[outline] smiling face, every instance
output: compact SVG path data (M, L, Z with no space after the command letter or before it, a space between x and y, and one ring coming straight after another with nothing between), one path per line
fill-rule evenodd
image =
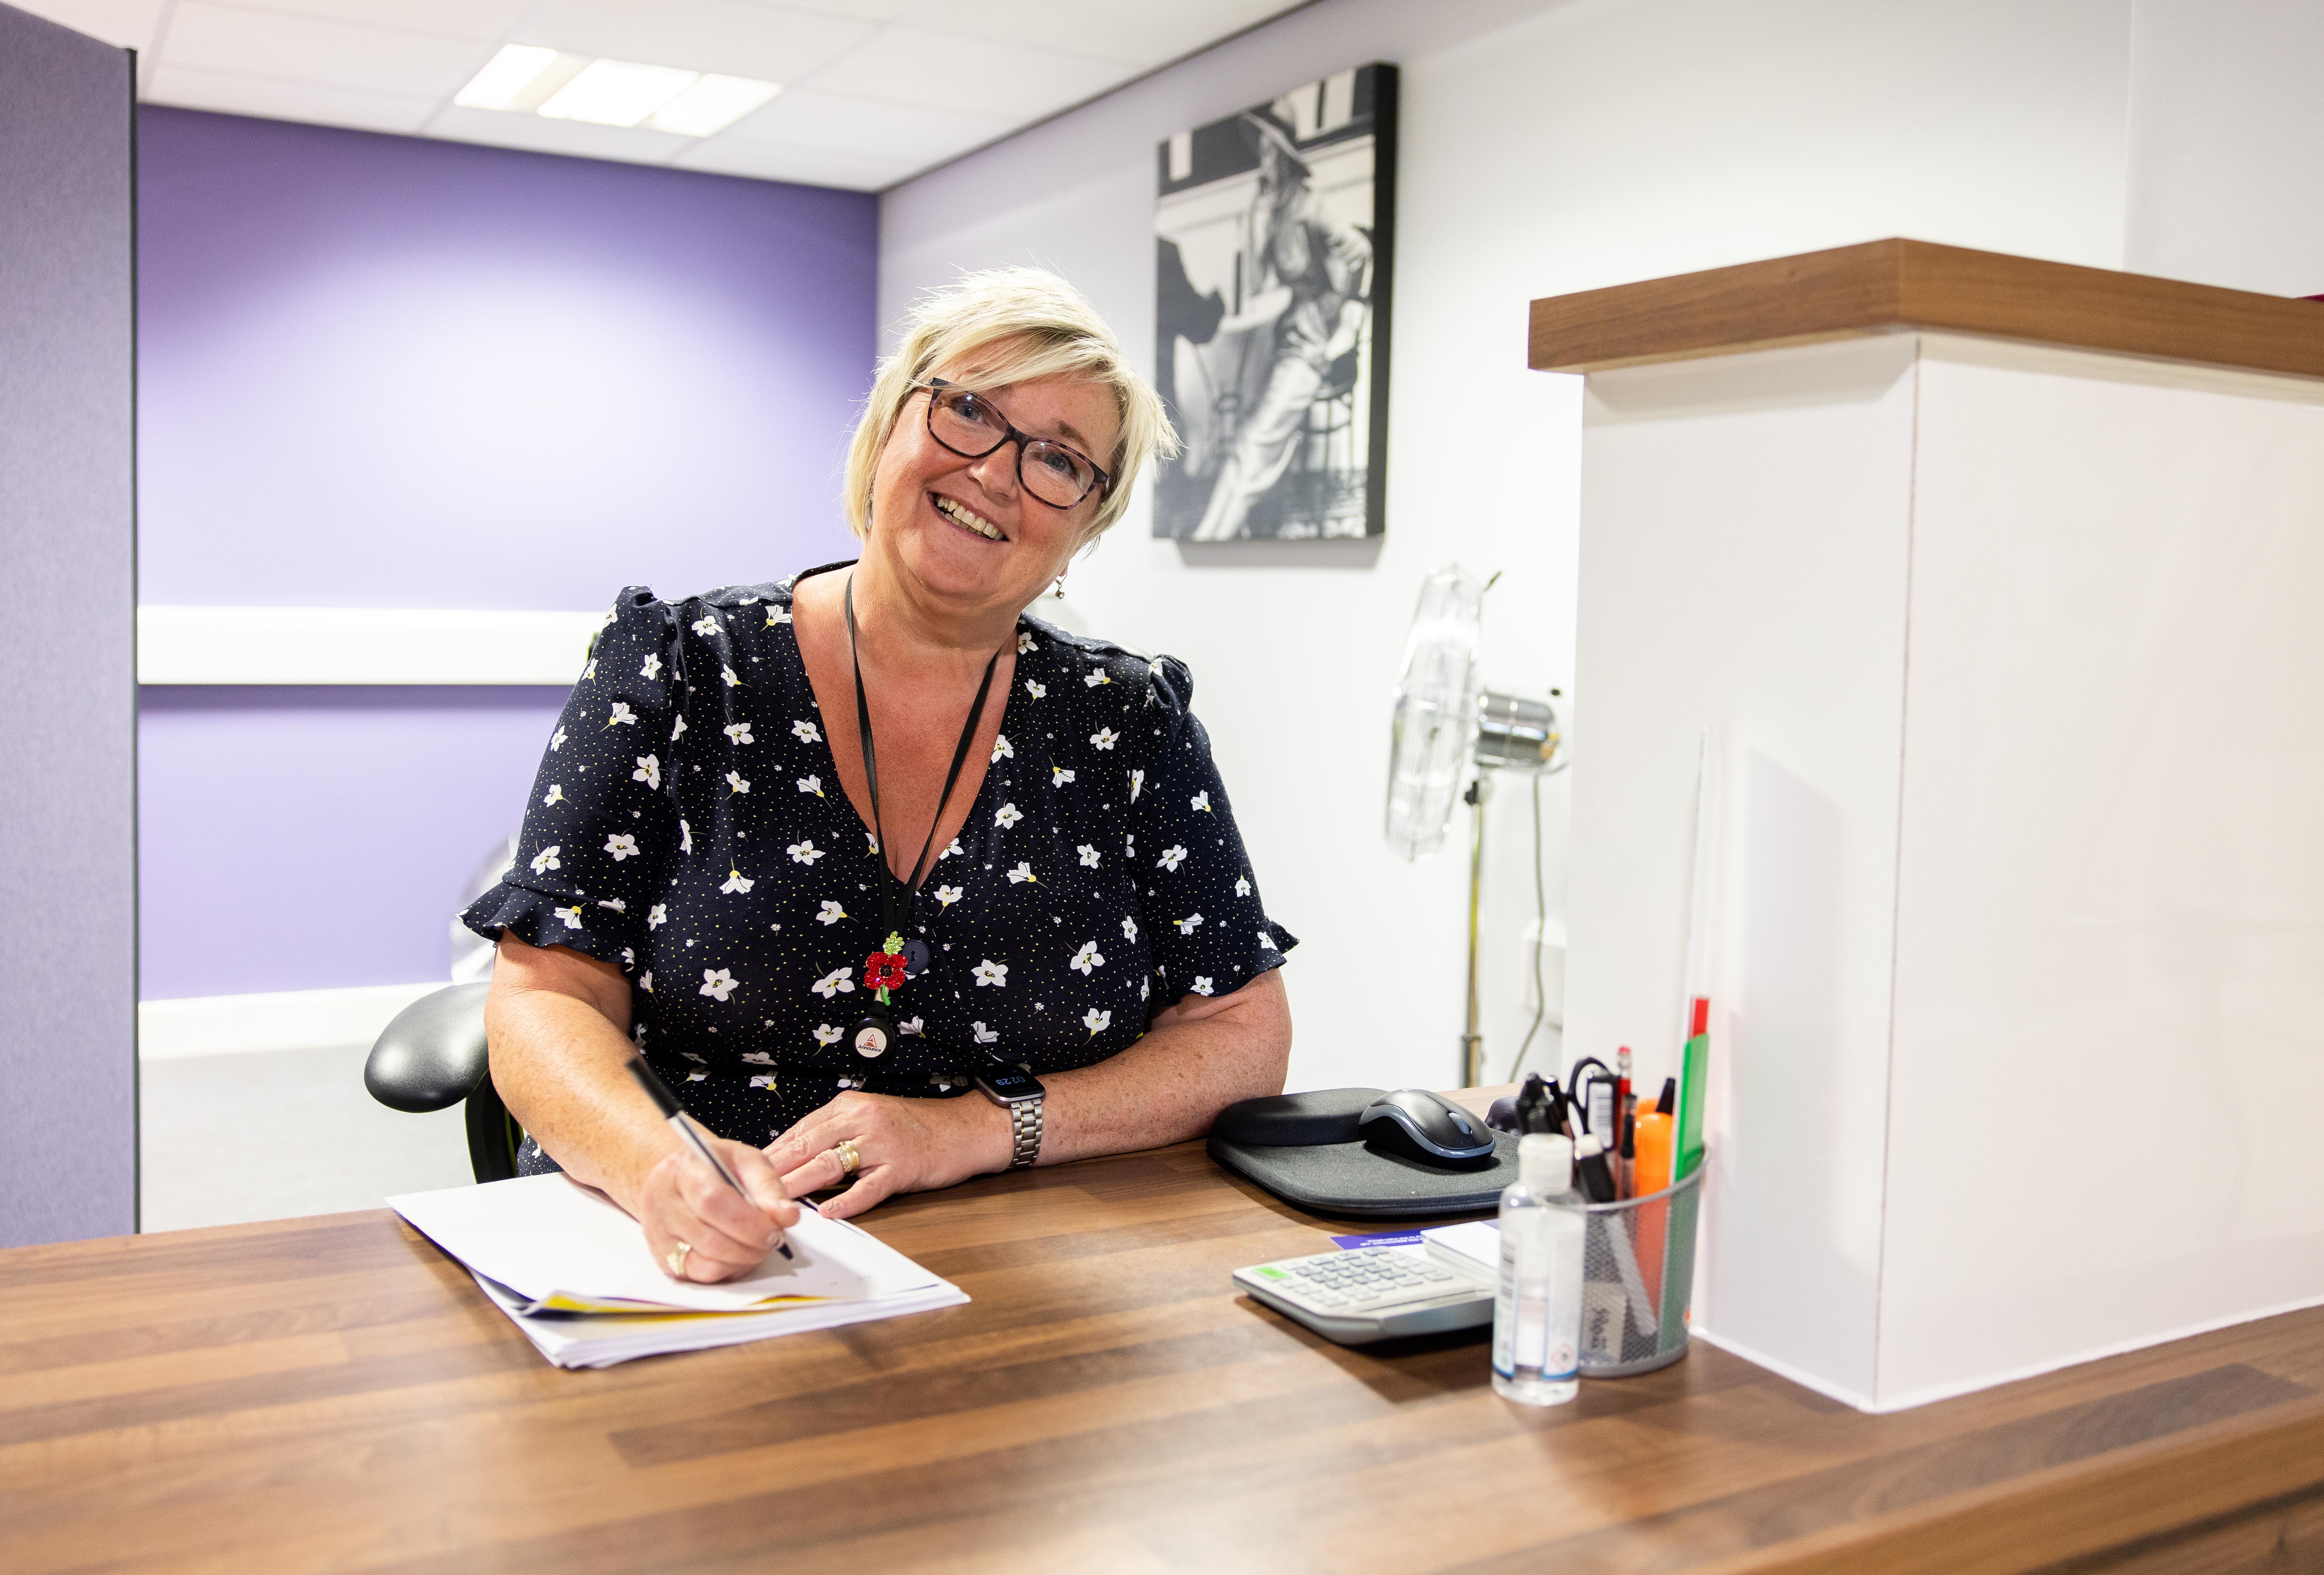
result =
M962 456L936 441L928 429L928 392L919 389L906 400L875 470L868 549L925 591L968 610L1017 613L1063 572L1102 500L1096 489L1072 509L1059 510L1027 494L1018 480L1019 445L1009 441L980 459ZM1067 444L1103 466L1111 456L1120 431L1113 394L1103 383L1080 379L1048 379L987 388L969 368L939 368L936 375L983 394L1019 431Z

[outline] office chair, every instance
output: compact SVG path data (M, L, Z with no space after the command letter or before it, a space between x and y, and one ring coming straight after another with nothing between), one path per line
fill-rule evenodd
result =
M506 1109L490 1077L484 1016L488 982L447 985L400 1011L376 1039L365 1062L364 1085L373 1097L392 1109L415 1113L440 1110L464 1101L467 1145L475 1180L483 1183L514 1178L522 1130Z

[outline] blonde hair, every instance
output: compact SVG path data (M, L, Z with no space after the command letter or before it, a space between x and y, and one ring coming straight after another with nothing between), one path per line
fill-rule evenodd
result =
M1083 378L1104 385L1114 396L1120 429L1114 451L1102 462L1112 481L1076 547L1095 539L1124 513L1137 474L1149 457L1168 458L1179 448L1159 395L1129 364L1111 331L1085 298L1061 277L1043 270L1018 267L964 273L954 284L929 291L913 307L900 349L881 363L852 442L844 474L843 501L850 528L860 539L868 538L874 474L907 401L938 367L973 371L978 382L991 388L1054 377Z

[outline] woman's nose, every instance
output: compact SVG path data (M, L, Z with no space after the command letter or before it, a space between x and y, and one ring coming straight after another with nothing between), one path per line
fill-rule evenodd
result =
M1018 492L1017 448L1014 443L1005 442L971 465L970 471L985 491L999 500L1014 500Z

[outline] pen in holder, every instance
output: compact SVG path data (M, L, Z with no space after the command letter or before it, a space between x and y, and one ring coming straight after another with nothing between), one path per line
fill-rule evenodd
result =
M1673 1364L1685 1356L1702 1181L1709 1165L1707 1152L1692 1170L1666 1188L1641 1197L1586 1205L1580 1371L1584 1377L1616 1377L1648 1372Z

